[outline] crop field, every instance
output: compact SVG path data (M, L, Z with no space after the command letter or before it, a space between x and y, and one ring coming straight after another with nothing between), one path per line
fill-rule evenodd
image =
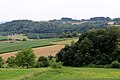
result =
M78 40L78 38L70 38L72 39L69 38L61 41L55 42L50 43L52 44L65 45L70 45L72 41L75 42L79 41Z
M0 40L8 39L8 37L6 36L0 36Z
M69 67L65 67L61 69L42 68L34 69L0 69L0 80L120 80L120 69L103 68L79 68Z
M0 42L0 53L4 53L9 52L16 51L26 48L32 48L46 46L51 45L62 44L66 45L64 44L70 44L71 41L75 40L75 41L78 39L74 38L70 39L69 37L68 39L62 38L50 38L52 39L48 39L34 40L30 41L16 42L12 43L4 42Z
M4 42L0 42L1 46L0 44L0 53L11 52L11 51L15 51L26 48L39 47L49 45L51 45L50 42L62 40L63 39L59 39L56 38L52 39L46 39L38 40L28 41L20 42L10 43Z
M32 48L35 54L36 58L36 59L40 57L40 56L44 56L47 57L51 55L54 56L63 48L64 48L64 45L53 45L49 46L41 47L36 48ZM2 54L0 54L1 57L5 60L7 60L9 57L14 56L15 57L17 52L18 51L14 52L10 52Z

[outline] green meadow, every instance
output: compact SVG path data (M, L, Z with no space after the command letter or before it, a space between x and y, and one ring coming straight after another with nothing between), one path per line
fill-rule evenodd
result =
M4 53L9 52L16 51L26 48L30 48L41 47L46 46L60 44L58 45L63 45L70 44L71 41L76 41L79 39L77 38L71 38L73 39L69 38L49 38L51 39L46 39L34 40L24 41L11 43L9 42L0 42L0 53Z
M44 68L38 68L34 69L36 68L30 69L0 69L0 80L120 80L120 69L104 68L79 68L69 67L65 67L61 69Z

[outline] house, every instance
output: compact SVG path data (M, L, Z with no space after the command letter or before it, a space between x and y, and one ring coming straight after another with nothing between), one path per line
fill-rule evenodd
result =
M116 25L118 23L114 22L108 22L107 24L110 26Z

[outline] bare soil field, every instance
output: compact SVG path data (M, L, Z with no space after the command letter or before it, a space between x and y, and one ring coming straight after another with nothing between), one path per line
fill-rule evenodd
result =
M43 47L33 48L35 54L37 58L41 56L49 57L48 56L50 55L55 56L55 54L59 52L62 48L64 48L65 45L51 45L53 46L49 46ZM0 57L1 55L3 59L6 60L10 57L12 56L16 56L14 55L18 52L10 52L8 53L0 54Z

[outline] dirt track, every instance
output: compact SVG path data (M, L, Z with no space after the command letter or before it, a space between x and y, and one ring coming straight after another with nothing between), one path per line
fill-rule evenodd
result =
M64 48L64 45L52 45L54 46L49 46L43 47L33 48L34 51L37 58L41 56L46 56L46 57L50 55L54 55L53 56L60 51L60 49ZM10 52L8 53L0 54L0 57L1 55L3 59L6 60L8 60L6 59L12 56L16 56L14 55L18 52Z

